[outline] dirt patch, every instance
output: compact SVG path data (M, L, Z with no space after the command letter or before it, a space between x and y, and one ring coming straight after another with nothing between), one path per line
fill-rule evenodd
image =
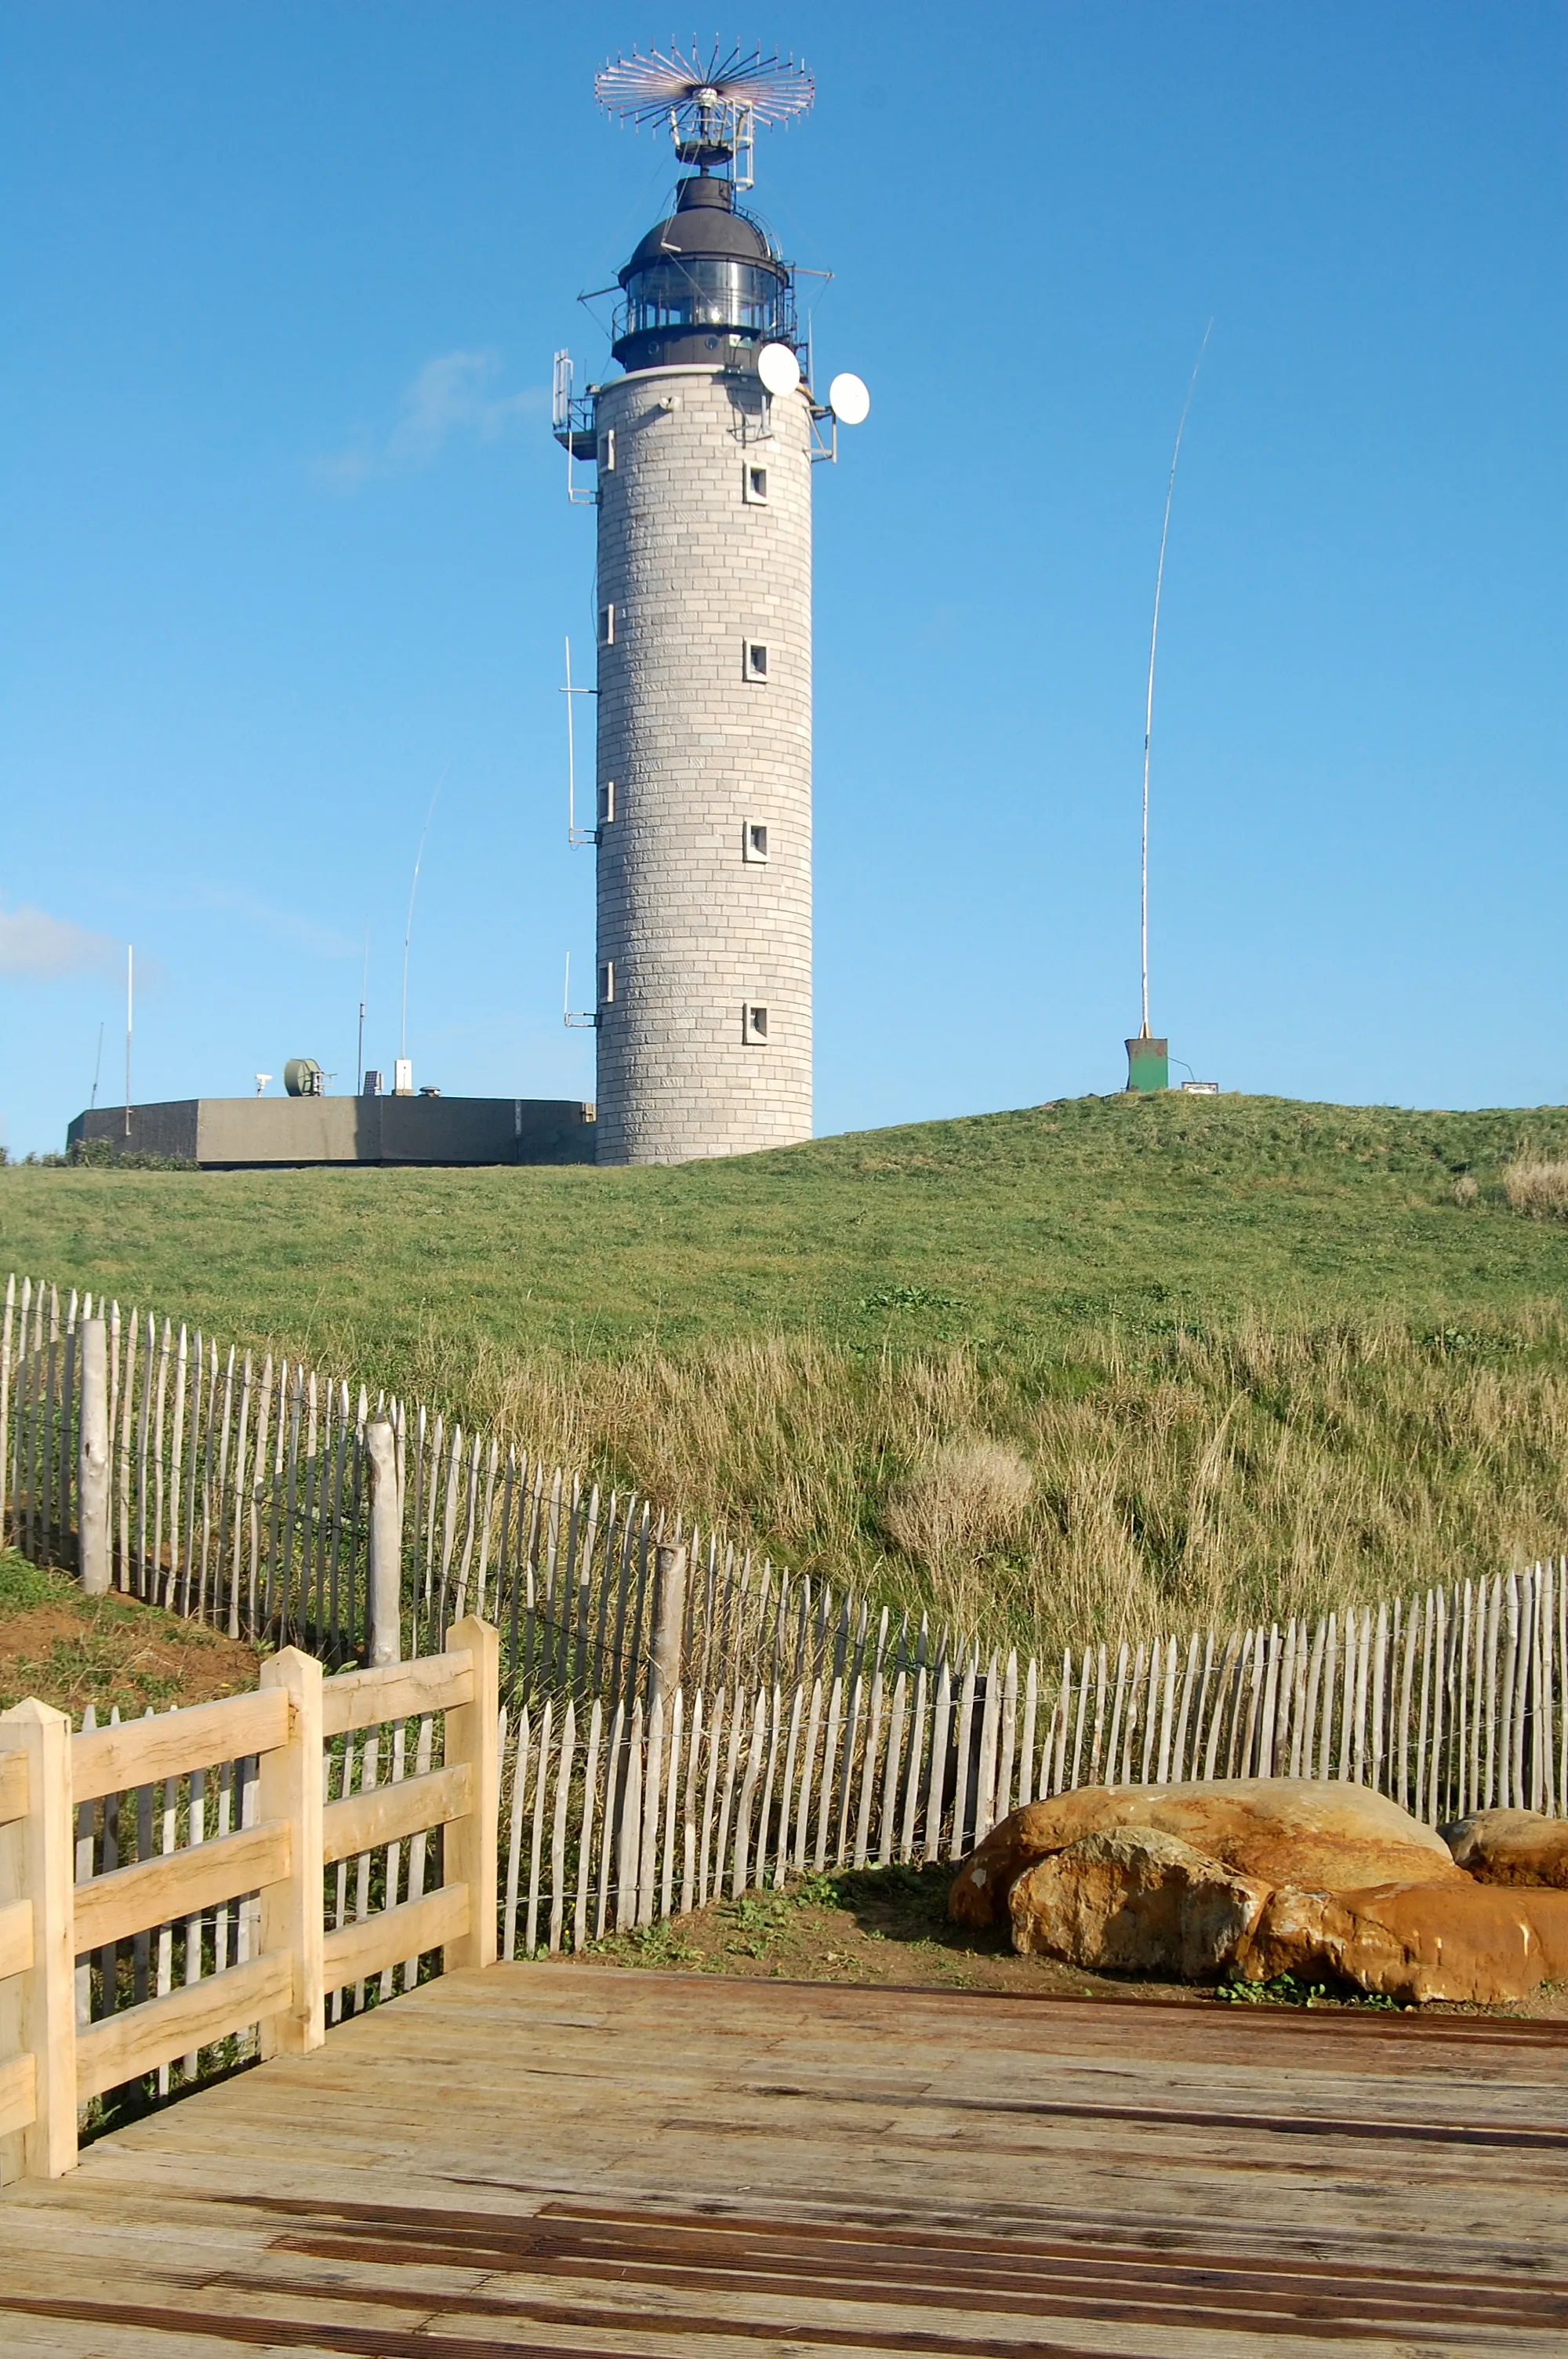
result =
M1003 1993L1022 1996L1141 1999L1212 2006L1217 1987L1092 1973L1045 1958L1015 1956L1003 1931L957 1925L946 1914L952 1868L886 1867L806 1876L778 1891L753 1892L588 1946L584 1962L747 1978ZM1315 1987L1308 1989L1285 1978L1238 1995L1235 2003L1355 2011L1393 2010L1390 2003ZM1568 2019L1568 1986L1548 1985L1529 2002L1497 2008L1433 2005L1414 2011L1425 2016L1476 2015L1499 2018Z
M806 1876L784 1887L717 1902L634 1933L609 1936L585 1953L605 1962L739 1976L873 1985L880 1984L1044 1995L1102 1995L1128 1985L1043 1958L1015 1956L1002 1932L955 1925L946 1916L951 1868L888 1867ZM1166 1999L1195 2000L1206 1995L1182 1985L1141 1984L1138 1989Z
M0 1710L32 1695L79 1720L90 1701L102 1721L117 1706L123 1717L202 1701L254 1688L263 1650L126 1596L86 1598L67 1573L33 1567L13 1552L0 1556Z

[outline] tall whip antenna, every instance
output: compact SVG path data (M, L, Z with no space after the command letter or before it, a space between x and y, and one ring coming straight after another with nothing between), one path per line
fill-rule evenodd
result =
M1205 332L1178 424L1165 499L1153 603L1148 674L1142 778L1141 897L1141 1038L1150 1038L1148 874L1151 740L1157 637L1163 571L1177 465L1184 431L1198 376L1214 323L1212 316Z
M432 799L421 835L413 873L406 928L402 972L399 1059L406 1057L406 1009L409 950L415 899L421 864L430 824L450 766L449 761L444 766Z

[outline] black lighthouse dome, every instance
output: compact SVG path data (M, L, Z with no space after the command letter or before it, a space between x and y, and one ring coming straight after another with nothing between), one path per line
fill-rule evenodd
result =
M704 173L677 183L675 212L648 233L618 278L625 297L614 318L612 354L628 372L667 364L704 364L753 371L755 350L767 342L795 342L793 278L760 224L736 206L731 180Z

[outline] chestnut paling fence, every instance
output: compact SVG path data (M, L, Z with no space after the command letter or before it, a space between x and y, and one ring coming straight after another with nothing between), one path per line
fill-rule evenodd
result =
M116 1585L240 1632L299 1642L332 1664L364 1646L371 1556L367 1436L378 1410L388 1418L397 1456L393 1554L402 1590L395 1650L416 1653L453 1617L484 1615L498 1628L503 1707L499 1934L505 1955L572 1946L808 1870L954 1861L1013 1806L1082 1785L1273 1774L1350 1779L1380 1789L1433 1824L1497 1803L1558 1812L1568 1791L1568 1582L1561 1560L1279 1625L1087 1645L1049 1662L979 1651L742 1558L717 1538L485 1442L287 1362L254 1362L163 1321L103 1308L107 1374L106 1560ZM8 1536L38 1560L73 1561L83 1494L81 1359L92 1305L23 1281L7 1288L0 1367L0 1473ZM341 1799L424 1768L430 1732L389 1726L345 1739L333 1761ZM168 1819L150 1786L92 1834L101 1856L122 1855L131 1812L139 1857ZM203 1791L210 1823L243 1823L244 1780L232 1769Z
M1433 1825L1497 1803L1557 1812L1568 1783L1562 1669L1568 1644L1568 1578L1559 1560L1523 1571L1307 1623L1067 1653L1044 1675L1035 1660L891 1662L795 1684L654 1693L611 1707L548 1697L524 1706L503 1735L502 1954L562 1950L814 1871L957 1861L1013 1808L1082 1786L1273 1775L1344 1779L1376 1787Z
M701 1682L789 1680L854 1671L889 1640L863 1599L754 1560L717 1530L463 1430L428 1407L376 1395L283 1355L243 1351L166 1317L12 1275L0 1312L0 1536L38 1562L76 1563L79 1547L83 1336L95 1317L105 1329L108 1549L113 1586L241 1636L301 1644L330 1663L352 1658L366 1645L371 1533L367 1430L373 1418L391 1423L395 1461L402 1652L416 1654L453 1618L473 1609L499 1627L505 1690L631 1700L648 1672L657 1547L676 1539L687 1549L680 1656ZM895 1639L913 1661L914 1638L906 1623Z
M308 2051L345 2017L390 2000L442 1969L575 1949L816 1871L955 1862L1013 1806L1082 1784L1286 1771L1379 1784L1429 1819L1495 1800L1555 1807L1566 1764L1558 1680L1566 1584L1557 1563L1399 1606L1213 1639L1066 1656L1049 1691L1033 1662L898 1665L749 1690L667 1687L668 1658L656 1654L649 1700L500 1699L500 1633L472 1615L451 1627L441 1654L324 1677L320 1660L291 1647L267 1659L255 1692L73 1733L64 1715L31 1700L0 1715L0 2178L70 2168L85 2107L130 2083L168 2094L244 2057Z

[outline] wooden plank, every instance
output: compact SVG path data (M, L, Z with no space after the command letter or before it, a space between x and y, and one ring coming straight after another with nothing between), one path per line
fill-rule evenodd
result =
M323 1734L326 1739L379 1723L469 1705L473 1700L473 1669L468 1649L416 1658L397 1665L339 1674L322 1682Z
M752 1809L762 1764L768 1707L765 1690L759 1690L753 1706L752 1739L735 1812L735 1833L731 1858L730 1897L738 1899L748 1886ZM719 1887L722 1889L724 1863L721 1844L718 1877Z
M889 1732L879 1824L878 1864L885 1866L892 1862L906 1707L906 1672L901 1666L895 1674L889 1714ZM795 1708L798 1714L798 1690Z
M183 2052L202 2048L292 2006L294 1968L287 1952L270 1953L137 2007L127 2008L80 2032L77 2038L77 2099L80 2104L152 2071Z
M32 2129L36 2120L36 2061L31 2052L12 2056L0 2064L0 2138Z
M752 1879L753 1887L763 1888L771 1831L774 1835L775 1854L778 1841L773 1811L783 1721L782 1686L775 1678L772 1689L772 1701L766 1770L762 1789L761 1813L754 1853L754 1864ZM764 1567L763 1611L766 1606L766 1585L769 1569Z
M324 1861L328 1864L446 1824L467 1814L471 1807L473 1781L470 1765L461 1761L449 1767L355 1794L326 1806L323 1812Z
M448 1879L470 1885L473 1903L464 1933L446 1959L447 1968L490 1965L495 1961L497 1947L496 1897L499 1783L498 1733L499 1711L499 1635L493 1626L472 1617L456 1623L446 1634L449 1651L470 1655L471 1701L448 1711L445 1756L449 1767L467 1760L473 1774L473 1804L469 1815L453 1822L444 1846Z
M602 1702L597 1696L592 1704L584 1771L583 1808L579 1831L578 1880L573 1922L573 1950L580 1953L587 1940L587 1906L591 1870L592 1842L597 1795L597 1779L602 1732ZM608 1592L609 1573L606 1569L601 1597ZM700 1698L697 1708L700 1728ZM682 1908L687 1905L683 1896Z
M406 1897L411 1901L422 1897L425 1889L429 1838L423 1830L412 1837ZM427 1714L420 1722L416 1755L416 1774L421 1776L427 1774L432 1761L434 1738L434 1719ZM416 1956L404 1960L404 1986L406 1991L415 1987L417 1977L418 1960Z
M470 1933L470 1898L467 1885L449 1883L417 1899L373 1914L326 1935L323 1946L323 1981L333 1989L376 1973L387 1965L463 1941Z
M270 1821L217 1841L140 1861L75 1886L73 1940L76 1955L257 1889L290 1875L292 1831L286 1821Z
M1002 1702L998 1653L993 1650L989 1661L980 1724L973 1816L974 1841L978 1845L989 1832L996 1815L996 1791L999 1766L999 1735Z
M1026 1806L1036 1798L1036 1765L1035 1742L1039 1700L1039 1679L1036 1658L1032 1654L1026 1665L1023 1718L1020 1745L1015 1803L1008 1808Z
M956 1862L968 1852L967 1823L969 1815L971 1731L975 1693L979 1677L979 1658L972 1653L967 1661L960 1687L957 1723L957 1753L954 1812L947 1854L950 1861Z
M898 1843L898 1857L903 1863L914 1864L916 1856L915 1839L926 1723L927 1673L923 1650L916 1668L914 1694L911 1712L909 1739L903 1777L903 1799ZM924 1650L925 1628L923 1621L921 1647Z
M258 1947L263 1953L287 1953L290 1960L291 2002L285 2010L260 2018L261 2056L305 2054L325 2040L324 1990L321 1976L323 1923L321 1665L315 1658L290 1647L263 1663L263 1688L287 1698L290 1742L260 1755L255 1781L255 1817L261 1821L284 1820L290 1832L290 1856L285 1875L260 1886ZM203 1846L203 1855L210 1858L219 1846Z
M537 1758L535 1769L530 1860L524 1948L524 1956L532 1957L537 1947L537 1926L541 1883L545 1807L555 1707L555 1698L546 1698L541 1723Z
M70 1779L70 1721L48 1705L30 1698L0 1716L0 1753L21 1753L27 1759L30 1808L0 1842L0 1903L23 1905L30 1917L29 1963L15 1967L4 1988L3 2021L6 2049L33 2058L34 2113L4 2158L7 2176L19 2165L23 2175L51 2179L74 2167L77 2148L75 2083L75 1980L71 1937L74 1822Z
M72 1796L79 1802L279 1746L288 1740L288 1701L280 1690L264 1690L138 1721L121 1723L77 1734L70 1739Z
M0 1905L0 1978L29 1972L34 1962L33 1904L29 1897Z
M838 1771L838 1743L842 1723L842 1677L836 1670L828 1692L828 1706L816 1811L816 1837L813 1864L816 1873L822 1873L827 1862L827 1842L832 1797ZM726 1794L727 1799L733 1783L735 1747L731 1745ZM720 1822L719 1851L723 1850L724 1828Z
M527 1770L531 1750L531 1720L525 1704L519 1714L514 1753L508 1832L507 1868L504 1893L501 1955L509 1962L516 1956L516 1930L520 1890L522 1835Z
M0 1826L27 1816L28 1805L28 1778L26 1755L19 1753L0 1755Z
M934 1712L926 1795L923 1864L931 1865L937 1859L944 1807L947 1741L951 1705L950 1669L945 1653L939 1666ZM912 1761L918 1767L918 1746L912 1748Z

